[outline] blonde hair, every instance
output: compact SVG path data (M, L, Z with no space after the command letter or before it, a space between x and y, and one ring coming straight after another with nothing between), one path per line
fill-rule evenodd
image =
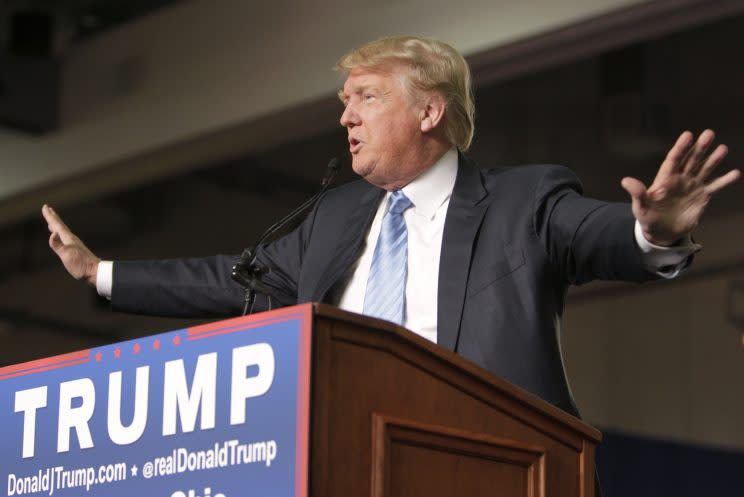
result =
M464 152L471 144L474 132L474 116L475 112L471 84L471 77L468 65L460 53L448 44L436 40L407 36L397 36L379 39L365 44L354 49L339 59L334 68L347 76L354 68L379 69L394 63L401 63L409 67L407 83L412 93L420 92L424 93L434 91L443 96L446 103L444 122L446 138Z

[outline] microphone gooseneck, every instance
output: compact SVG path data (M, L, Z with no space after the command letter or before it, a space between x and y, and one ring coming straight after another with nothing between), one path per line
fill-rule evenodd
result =
M271 237L294 221L319 199L329 188L339 168L340 160L336 156L330 160L321 183L321 187L318 192L295 209L268 228L261 236L254 247L249 247L244 250L238 262L232 267L231 278L243 287L245 291L244 307L242 315L251 314L257 292L267 295L269 304L268 309L272 308L271 294L268 288L262 281L262 277L270 272L270 268L259 264L256 260L257 248Z

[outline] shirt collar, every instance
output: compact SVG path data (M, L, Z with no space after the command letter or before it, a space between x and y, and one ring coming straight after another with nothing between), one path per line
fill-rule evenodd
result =
M453 190L457 174L458 162L457 148L452 147L431 167L402 189L413 204L415 212L432 220L438 209L445 201L449 199Z

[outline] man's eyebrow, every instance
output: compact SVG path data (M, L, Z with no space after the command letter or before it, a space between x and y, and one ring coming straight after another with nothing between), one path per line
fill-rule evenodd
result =
M365 84L359 84L354 86L351 90L351 94L356 94L358 95L370 91L379 94L387 94L378 87ZM337 91L338 98L344 103L349 97L342 88Z

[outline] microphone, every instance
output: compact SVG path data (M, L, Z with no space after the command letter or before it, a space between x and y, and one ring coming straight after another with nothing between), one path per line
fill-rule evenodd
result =
M242 315L251 314L253 310L253 306L257 292L267 295L269 302L269 310L271 310L271 295L269 290L260 279L270 272L270 268L261 265L256 262L256 249L273 235L295 221L328 190L339 168L340 160L334 156L329 162L324 176L321 182L321 188L317 193L267 229L261 236L255 246L246 248L243 252L238 262L233 266L231 275L232 279L242 286L245 291L245 303Z
M255 247L259 246L268 238L286 226L293 220L297 218L309 207L314 204L317 199L328 189L339 168L340 161L336 156L330 160L323 178L321 182L321 189L314 195L284 217L267 229L256 244Z
M340 163L339 157L333 157L329 162L327 166L326 172L321 182L321 186L322 190L318 193L321 194L328 188L335 176L338 170Z

